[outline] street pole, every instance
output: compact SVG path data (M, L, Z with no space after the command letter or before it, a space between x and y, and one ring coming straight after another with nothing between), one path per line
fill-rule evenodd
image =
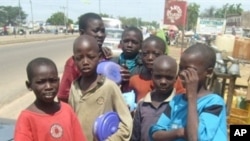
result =
M67 7L66 11L67 9L66 13L65 17L66 16L65 20L66 24L66 35L68 32L68 0L66 0L66 9Z
M66 7L64 6L60 8L64 9L63 10L63 12L64 18L63 16L64 20L63 18L64 21L65 33L65 35L67 30L66 19Z
M34 26L33 15L32 2L31 0L30 1L31 8L31 12L32 24L32 32L33 34Z
M21 24L21 11L20 0L18 1L19 11L18 9L19 15L19 19L20 21L18 23L19 28L18 29L20 28Z

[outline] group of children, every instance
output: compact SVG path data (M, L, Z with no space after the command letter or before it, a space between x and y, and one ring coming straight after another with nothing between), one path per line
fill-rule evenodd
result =
M191 141L196 140L227 141L227 136L225 105L223 99L219 96L207 90L205 84L206 77L212 73L215 62L215 54L211 48L201 44L197 44L186 49L181 57L179 66L172 57L165 55L166 49L166 43L160 38L156 36L151 36L144 40L141 31L135 27L129 27L124 30L121 41L122 53L119 57L117 62L121 67L122 82L120 87L114 82L101 75L97 74L96 69L99 62L104 59L108 60L113 53L107 48L101 46L105 38L105 30L103 22L100 16L94 13L88 13L81 16L79 21L80 35L74 42L73 47L73 55L66 62L63 76L59 88L59 79L56 66L52 61L46 58L38 58L31 61L27 67L27 72L28 80L26 83L27 87L35 93L36 99L28 108L21 113L16 124L15 135L15 141L50 141L54 140L75 141L93 141L97 140L93 133L93 128L95 120L101 115L107 112L114 111L119 115L120 123L117 131L105 140L114 141L146 141L153 140L157 141L166 140L187 140ZM122 96L122 92L125 92L134 90L136 94L137 110L136 108L133 118ZM54 101L56 94L60 102Z

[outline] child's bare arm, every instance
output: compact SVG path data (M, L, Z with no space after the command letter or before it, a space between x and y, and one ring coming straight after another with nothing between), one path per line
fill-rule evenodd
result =
M196 70L192 68L185 69L187 70L182 71L180 75L183 77L185 82L187 95L188 101L188 107L187 124L187 140L192 141L197 141L198 139L198 123L199 123L197 111L197 98L198 84L199 78Z
M154 141L167 141L165 140L170 141L172 141L179 138L184 138L185 136L184 128L180 128L178 129L167 131L165 131L161 130L163 131L158 131L154 133L153 133L152 137Z
M112 55L112 50L110 48L106 47L102 47L102 51L105 59L111 59L113 54Z

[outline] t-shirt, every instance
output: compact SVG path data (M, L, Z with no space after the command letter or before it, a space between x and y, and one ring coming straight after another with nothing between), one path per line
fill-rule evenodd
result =
M149 130L152 125L156 124L156 123L160 116L165 110L168 106L169 101L174 97L175 93L175 89L173 89L171 93L168 98L167 98L163 101L161 103L159 106L160 107L155 107L152 103L151 97L152 93L150 92L143 98L142 99L139 103L134 116L133 125L133 131L131 141L148 141L150 140L149 135Z
M137 100L137 102L145 96L148 92L152 91L154 87L153 84L152 80L151 79L147 80L143 79L140 75L135 75L131 77L129 81L129 88L134 90L136 94ZM174 86L176 90L176 94L186 93L185 92L185 90L181 82L180 78L177 78L176 83L175 82Z
M59 89L57 96L60 100L68 101L69 93L71 85L74 80L79 77L81 73L80 72L74 62L73 57L72 55L66 62L64 69L64 70L61 81Z
M70 106L62 102L60 104L61 106L59 111L53 114L43 114L37 113L27 110L22 111L18 118L16 125L14 139L16 141L87 141L83 133L83 131L77 118Z
M197 101L197 112L199 117L198 118L199 123L198 126L198 140L201 141L227 141L227 124L226 109L224 100L219 95L215 94L209 94L199 98ZM188 104L187 100L183 94L179 95L176 95L169 104L170 106L160 117L156 125L152 126L149 133L151 137L153 133L160 130L164 130L166 131L181 128L185 128L187 124ZM176 141L186 141L185 139L181 138L179 139L174 140Z
M69 103L73 108L79 118L80 122L88 141L93 141L94 137L93 132L93 126L95 121L99 116L108 112L117 112L121 121L118 128L117 132L108 138L109 141L129 141L132 133L132 119L131 115L120 90L118 86L112 81L107 78L103 77L97 82L97 86L83 93L80 88L79 84L80 78L76 79L72 85L69 98Z

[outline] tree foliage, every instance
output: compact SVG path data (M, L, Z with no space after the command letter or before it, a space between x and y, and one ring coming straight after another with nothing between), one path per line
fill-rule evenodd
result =
M111 16L109 15L104 13L100 13L102 14L98 14L102 17L107 17L107 18Z
M191 3L188 5L187 14L187 26L188 30L193 29L195 28L199 14L199 11L200 5L199 5L195 3Z
M213 6L209 7L211 8L206 9L201 13L201 17L214 18L224 18L228 15L240 15L243 11L242 7L240 6L243 6L239 3L240 4L233 4L229 5L228 3L224 5L220 8L216 8Z
M50 23L52 25L65 25L66 19L66 17L64 13L62 12L57 12L53 14L52 14L50 18L47 19L47 23ZM67 25L69 24L72 24L73 22L73 20L68 18L67 20L67 22L68 20Z
M21 23L25 23L25 22L27 15L22 9L21 7L19 8L20 7L4 6L0 6L0 26L2 26L10 24L16 26L14 25L19 25ZM19 13L20 11L20 15Z
M158 28L159 26L159 24L155 21L147 22L149 21L144 21L140 18L132 17L129 18L125 17L119 17L119 18L124 26L138 26L136 27L145 26L152 26Z
M214 6L212 6L206 9L205 10L201 15L203 17L207 18L211 17L215 17L215 14L217 10Z
M137 27L144 26L152 26L157 28L159 27L159 23L155 21L147 22L149 21L144 21L140 18L132 17L128 17L130 18L121 16L117 18L122 22L123 27L124 26L139 26ZM110 18L115 18L111 15L110 15L102 13L103 14L100 14L101 17ZM78 20L75 24L78 24L79 22L79 17Z

